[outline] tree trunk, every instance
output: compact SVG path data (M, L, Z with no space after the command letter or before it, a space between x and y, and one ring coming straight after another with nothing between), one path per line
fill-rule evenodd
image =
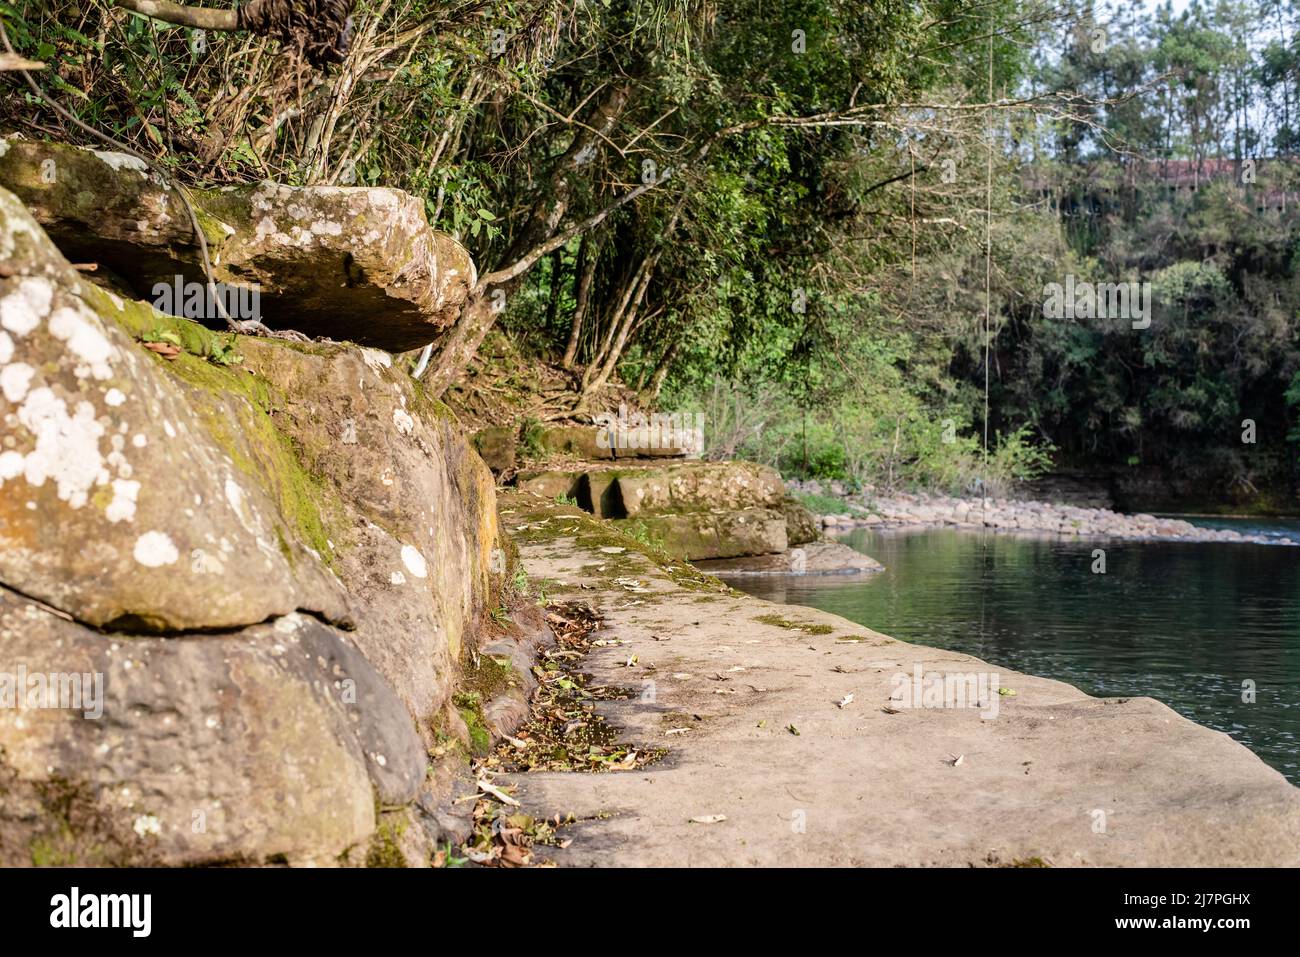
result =
M584 237L580 246L576 271L579 278L575 295L576 303L571 323L569 339L562 362L563 368L570 369L574 363L590 296L591 287L599 256L599 248L591 248L596 245Z
M654 369L647 386L642 390L642 399L645 404L649 405L657 402L667 375L670 370L680 345L680 338L673 338L665 352Z
M632 329L648 288L658 258L657 254L647 258L643 263L634 298L622 319L617 334L606 355L598 373L583 389L583 397L598 392L606 383L612 374L629 340Z
M465 306L457 323L434 347L440 352L423 381L433 396L438 398L461 375L495 322L502 302L518 288L532 262L525 262L540 251L539 247L556 238L556 231L567 210L573 175L594 158L598 140L608 136L627 102L630 87L615 84L609 88L569 147L556 163L550 178L550 188L539 193L523 230L504 258L504 262L514 264L501 270L499 282L490 282L493 272L484 277L470 302ZM583 225L594 227L613 209L640 194L634 190Z
M431 396L438 398L461 376L495 322L496 316L492 300L485 296L476 296L463 307L459 320L434 346L436 356L422 380L423 385Z

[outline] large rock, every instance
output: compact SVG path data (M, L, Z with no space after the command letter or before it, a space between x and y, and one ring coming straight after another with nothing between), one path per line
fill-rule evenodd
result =
M734 509L757 508L781 510L785 492L780 476L773 468L752 463L735 461L731 462L694 462L617 472L616 476L623 515L610 517L635 517L702 509Z
M515 468L518 443L517 429L507 426L492 426L475 432L471 439L475 448L484 461L494 473L507 471Z
M388 353L351 346L226 337L105 291L79 277L13 195L0 188L0 528L0 699L13 662L43 673L102 673L107 681L102 719L81 719L67 710L3 712L0 730L0 858L5 862L209 863L224 860L357 861L399 810L377 825L375 807L431 807L426 750L460 732L450 692L489 609L495 613L509 568L498 528L493 479L446 409L430 399ZM187 830L196 811L209 830Z
M689 561L728 558L784 552L788 545L785 519L780 511L752 508L708 511L690 511L673 514L643 516L614 523L629 529L634 534L645 533L671 556Z
M602 612L605 643L591 649L579 666L595 685L650 685L655 692L595 704L628 745L666 748L666 759L629 774L511 774L498 777L533 819L572 813L571 846L536 851L563 866L1020 866L1293 867L1300 865L1300 791L1229 735L1197 725L1150 698L1092 698L1061 682L1015 673L953 650L899 642L827 612L767 602L714 588L632 548L612 557L607 530L596 523L572 520L526 496L507 495L528 574L550 580L559 599L587 602ZM897 694L919 675L975 681L966 707L927 707L935 700L897 702Z
M0 582L93 626L165 631L239 627L304 608L340 622L350 617L342 584L309 550L286 514L316 528L320 519L304 516L313 487L274 434L261 428L248 394L257 388L245 371L222 372L200 357L185 355L168 371L115 321L153 324L147 308L111 296L79 278L10 193L0 192L0 298L0 415L5 427L0 462ZM229 379L230 391L205 389L205 385ZM273 478L268 489L258 479Z
M7 669L20 662L28 673L86 675L79 707L26 708L26 696L0 707L0 860L2 865L263 863L279 859L296 864L326 864L366 841L375 825L375 807L413 801L424 777L426 755L405 707L342 633L308 616L293 614L219 638L184 640L104 634L81 627L0 587L0 640Z
M647 534L673 556L687 561L784 552L790 542L786 526L793 517L797 537L805 542L819 536L807 516L787 505L784 486L776 470L750 462L705 462L693 461L650 466L600 467L581 470L556 470L520 472L516 482L518 489L551 498L562 496L573 499L580 507L600 517L624 523L635 534Z
M266 325L400 352L423 346L455 322L477 276L467 251L451 237L429 229L422 200L396 189L363 187L291 187L266 183L248 187L190 191L207 243L217 281L256 288L260 293L258 316ZM21 198L69 260L98 265L97 275L156 303L155 284L172 287L178 275L190 282L204 282L201 255L189 215L178 193L165 187L142 163L130 156L11 137L0 139L0 183ZM216 313L205 318L223 326Z
M782 510L786 520L787 534L790 546L795 546L815 542L821 538L820 524L815 516L810 511L791 496L786 496L782 502Z
M702 571L719 577L760 575L769 576L833 575L852 575L881 571L884 567L874 559L844 544L827 540L819 540L796 547L793 542L785 553L744 556L736 558L702 562L699 566Z

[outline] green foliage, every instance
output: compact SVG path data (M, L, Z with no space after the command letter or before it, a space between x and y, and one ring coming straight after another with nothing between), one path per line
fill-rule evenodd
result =
M523 424L519 446L520 451L528 458L540 458L545 452L543 441L546 430L544 425L536 419L528 418Z
M237 365L243 361L243 357L238 354L234 337L224 341L213 338L210 344L207 359L214 364L225 366Z

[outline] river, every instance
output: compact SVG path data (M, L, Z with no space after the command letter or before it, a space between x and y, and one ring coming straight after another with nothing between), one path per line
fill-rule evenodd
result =
M1228 733L1300 785L1300 548L1226 543L1078 541L942 529L858 530L840 539L882 562L887 570L868 576L737 577L729 579L735 587L765 599L814 606L900 639L972 654L998 666L1069 682L1092 696L1151 696L1196 722ZM1196 520L1191 521L1255 534L1296 535L1300 521ZM1096 548L1105 550L1105 572L1094 572Z

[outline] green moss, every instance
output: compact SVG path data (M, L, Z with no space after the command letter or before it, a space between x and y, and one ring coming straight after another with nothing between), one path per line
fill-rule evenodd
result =
M559 532L576 537L576 545L595 551L608 547L622 548L622 552L600 554L605 569L601 574L608 578L645 576L645 560L667 575L675 585L686 590L724 594L734 591L713 576L700 571L683 560L675 559L649 541L640 540L627 535L620 523L598 518L582 510L553 503L540 503L535 507L527 507L522 501L510 524L525 523L530 527L514 533L520 540L543 542L556 538ZM531 527L543 520L548 520L541 528Z
M825 624L816 624L792 621L777 614L767 614L756 616L754 620L773 626L789 630L796 630L809 635L826 635L833 632L833 627Z
M520 450L528 457L534 459L542 457L546 451L543 441L547 431L540 421L530 418L523 423L520 444Z
M86 786L61 777L56 776L35 785L40 802L42 816L48 825L41 834L33 836L27 847L33 866L100 866L123 863L116 855L110 855L96 835L108 833L109 825L107 817Z
M452 409L442 401L430 395L422 382L412 379L411 384L413 396L412 408L419 416L427 421L440 420L455 422L459 421Z
M37 867L62 867L73 866L78 863L75 857L67 848L65 841L61 841L57 844L48 838L34 838L30 845L30 851L32 866ZM69 834L67 841L72 840Z
M229 456L237 468L268 490L298 537L329 565L335 557L330 541L344 540L343 508L332 486L322 476L314 475L304 466L305 456L292 438L276 426L274 417L282 402L277 385L243 367L219 365L204 359L226 340L199 323L157 312L143 303L124 301L124 310L119 310L107 294L93 287L87 297L102 315L114 317L127 332L137 337L156 329L176 334L185 352L171 360L154 357L162 368L201 393L191 405L214 440ZM291 558L293 553L281 529L276 528L281 551ZM285 345L276 340L275 349Z
M484 655L479 657L477 664L473 664L463 670L459 694L470 696L477 696L477 701L489 701L507 689L518 685L519 677L512 664L508 659Z
M476 757L486 757L491 749L491 736L482 712L482 697L477 691L462 691L453 695L453 702L468 730L470 741L471 753Z
M405 858L401 852L399 842L408 825L408 821L404 813L383 813L376 801L376 828L367 851L365 866L373 868L403 868L407 866Z

